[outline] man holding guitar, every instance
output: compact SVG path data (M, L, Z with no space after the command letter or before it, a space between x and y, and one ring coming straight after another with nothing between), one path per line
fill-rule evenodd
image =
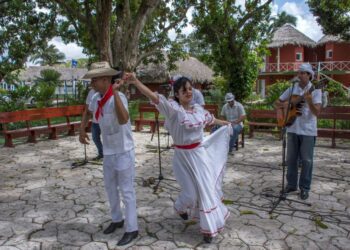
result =
M322 100L322 93L320 89L315 89L311 82L315 76L310 63L304 63L299 67L298 76L299 81L295 83L284 92L275 103L276 109L289 109L287 119L284 117L283 121L288 121L283 125L287 126L287 164L288 168L287 173L287 185L285 191L289 193L297 190L298 182L298 158L300 158L302 162L302 167L299 180L300 198L305 201L308 197L312 178L313 161L314 147L317 134L317 117L320 113ZM290 99L290 106L288 107L289 101Z

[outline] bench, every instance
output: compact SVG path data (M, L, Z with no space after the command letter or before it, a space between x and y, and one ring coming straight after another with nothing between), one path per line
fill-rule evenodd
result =
M318 129L318 137L329 138L331 138L332 142L332 148L336 147L336 138L346 139L350 139L350 107L328 107L324 109L323 109L318 117L318 123L320 123L320 120L331 120L331 127L321 128L320 126ZM339 124L336 124L340 122L340 121L344 121L349 123L348 129L343 129L339 128Z
M277 115L275 110L250 110L249 117L248 125L249 127L249 138L253 138L255 130L256 131L260 132L279 133L280 135L280 140L281 138L281 131L277 124L277 118L276 120Z
M204 109L208 111L216 117L214 118L218 118L219 111L218 110L219 108L217 104L205 104L204 107Z
M69 136L75 135L75 131L79 130L81 121L71 121L70 117L79 116L83 113L85 105L77 105L75 106L57 107L23 110L11 112L4 112L0 113L0 123L3 129L1 132L4 136L5 140L4 147L14 147L13 140L14 138L27 137L27 142L33 143L37 142L37 137L41 134L48 134L48 139L57 139L57 134L66 130ZM9 125L18 123L23 122L25 123L24 128L9 129ZM65 117L65 123L53 124L52 121L53 118L58 118L61 117ZM33 126L32 121L42 121L43 125Z
M135 131L139 132L140 131L141 131L144 125L146 125L150 126L150 132L154 133L156 128L156 122L155 117L158 116L159 118L159 113L155 106L149 103L140 103L138 108L139 116L138 118L134 119ZM145 118L144 115L146 113L151 113L153 114L153 118ZM164 120L160 119L158 119L159 124L160 126L164 125Z

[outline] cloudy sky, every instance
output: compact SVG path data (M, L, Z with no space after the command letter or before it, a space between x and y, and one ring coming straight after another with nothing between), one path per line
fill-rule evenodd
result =
M316 41L320 39L323 35L321 28L317 23L316 20L309 10L308 5L302 0L287 1L283 0L274 0L272 10L274 15L283 11L287 12L289 14L294 15L297 19L297 29L304 33L312 39ZM67 60L82 58L87 56L83 54L83 49L75 44L73 43L68 44L64 44L60 38L55 38L49 43L55 45L61 52L65 53ZM187 34L191 32L191 26L188 26L183 32ZM240 0L236 2L245 2L242 0ZM171 32L169 35L172 36Z

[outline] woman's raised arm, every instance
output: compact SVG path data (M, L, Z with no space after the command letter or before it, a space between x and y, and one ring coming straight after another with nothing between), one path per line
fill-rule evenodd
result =
M144 95L150 99L153 103L158 104L159 102L159 98L157 94L156 94L146 86L143 83L137 79L134 73L125 73L122 79L128 83L132 84Z

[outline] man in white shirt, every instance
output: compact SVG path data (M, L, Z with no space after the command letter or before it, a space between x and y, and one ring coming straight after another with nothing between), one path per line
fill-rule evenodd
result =
M193 85L192 90L192 100L190 104L192 105L197 104L201 105L202 106L206 105L205 104L205 103L203 95L200 90L196 89Z
M101 140L101 132L100 127L94 116L93 115L91 131L92 133L92 139L97 149L98 153L98 155L92 160L99 160L103 158L103 148ZM84 113L88 112L89 105L91 101L94 94L96 93L94 84L92 81L90 84L91 88L87 95L85 108Z
M126 226L124 235L116 245L120 246L128 244L138 236L138 231L136 205L136 197L133 183L135 172L135 159L134 144L129 116L127 99L124 94L117 90L122 84L122 80L117 81L112 85L112 77L120 72L111 68L108 62L100 62L91 64L91 68L83 78L90 79L96 85L96 90L99 94L94 95L89 105L89 114L94 115L100 126L103 140L103 152L104 156L103 163L103 170L105 187L110 205L112 219L112 223L104 230L104 234L108 234L112 233L118 228L122 228L124 224L123 214L121 208L119 190L120 190L125 208L125 222ZM82 122L79 139L81 143L88 144L89 138L84 129L89 119L87 115L83 117Z
M314 73L310 64L305 63L300 66L298 73L299 82L295 84L284 92L275 103L277 108L287 107L290 95L294 95L303 96L304 102L301 109L301 116L298 116L293 124L287 128L287 166L288 164L286 193L292 192L297 190L298 182L298 157L302 162L302 167L299 179L300 198L305 201L308 197L312 178L313 160L314 149L317 132L317 117L320 113L322 100L322 94L320 88L312 91L312 83L310 82L314 77Z
M243 120L245 119L246 115L245 109L241 103L235 100L235 96L231 93L227 93L225 96L225 100L226 104L222 107L221 114L222 119L224 119L232 123L233 133L230 139L229 148L229 153L232 154L234 146L243 128Z

